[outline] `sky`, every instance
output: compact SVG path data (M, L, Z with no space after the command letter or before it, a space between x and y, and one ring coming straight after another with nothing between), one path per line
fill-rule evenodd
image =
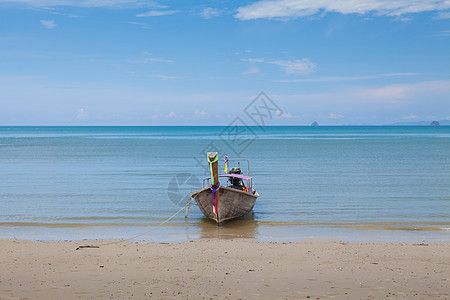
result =
M321 0L277 0L231 1L212 0L182 1L156 0L0 0L0 126L30 125L228 125L237 117L245 117L244 110L262 91L279 109L267 125L308 125L315 121L322 125L384 125L402 122L450 120L450 0Z

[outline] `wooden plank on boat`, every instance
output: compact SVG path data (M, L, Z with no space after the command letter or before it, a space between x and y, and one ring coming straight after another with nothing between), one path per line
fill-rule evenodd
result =
M210 166L211 165L210 169L212 169L211 180L212 184L212 188L216 189L220 186L218 170L218 153L216 152L208 152L207 154L209 162ZM219 212L220 193L219 195L218 189L215 196L215 202L217 210L217 215L213 212L214 217L215 215L216 220L219 224L220 221ZM211 201L214 201L214 195L211 195ZM214 210L214 207L211 208Z

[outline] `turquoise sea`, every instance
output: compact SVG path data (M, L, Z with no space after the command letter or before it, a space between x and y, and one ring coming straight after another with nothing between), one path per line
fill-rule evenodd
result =
M19 238L61 240L77 240L97 238L127 238L147 232L137 240L158 241L184 241L199 238L251 238L263 241L289 241L310 238L327 238L364 241L450 241L450 126L393 126L287 127L0 127L0 238ZM218 150L222 159L226 152L230 159L245 158L250 159L250 174L254 179L254 186L260 194L252 215L219 225L204 218L197 206L191 206L187 219L183 210L166 223L158 226L182 208L187 202L189 192L201 187L203 178L208 176L206 152Z

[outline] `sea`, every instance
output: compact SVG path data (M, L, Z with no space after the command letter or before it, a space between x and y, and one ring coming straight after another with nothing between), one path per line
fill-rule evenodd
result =
M0 238L47 240L123 239L152 242L183 242L198 239L248 239L260 241L297 241L319 238L347 241L421 242L450 241L450 126L246 126L212 126L92 127L0 127ZM202 187L203 179L209 177L207 152L218 152L221 160L227 153L229 168L238 166L253 178L253 185L260 195L252 213L244 217L219 224L205 218L197 206L191 202L190 193ZM219 170L223 172L224 162L219 160Z

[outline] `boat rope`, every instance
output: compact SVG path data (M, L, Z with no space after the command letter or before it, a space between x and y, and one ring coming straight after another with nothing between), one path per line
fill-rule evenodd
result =
M216 155L216 157L213 161L209 161L209 156L207 156L208 158L210 171L211 181L211 185L214 185L213 166L212 168L213 163L218 161L218 155Z
M216 195L217 190L220 188L220 181L217 186L218 187L213 187L211 184L210 189L212 190L213 196L213 212L216 216L218 212L217 210Z
M187 204L167 219L164 221L156 225L152 228L149 230L145 232L131 237L126 239L122 239L118 241L110 242L97 245L82 245L78 246L75 250L77 250L85 248L100 248L98 247L103 246L121 243L134 239L147 234L149 233L168 222L176 216L188 206L198 195L198 194L189 201L188 200Z

